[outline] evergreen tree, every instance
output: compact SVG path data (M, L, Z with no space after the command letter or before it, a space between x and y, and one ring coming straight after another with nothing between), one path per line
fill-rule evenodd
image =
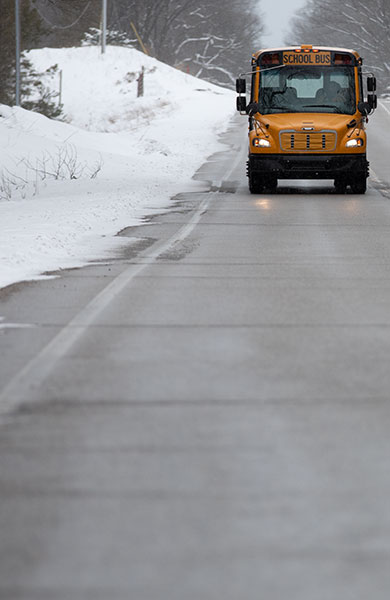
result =
M61 115L62 107L53 101L52 94L46 89L41 80L43 75L53 75L56 69L55 65L43 73L37 73L24 55L24 51L30 49L36 45L44 32L44 27L38 13L29 0L20 0L21 50L21 106L27 109L37 111L54 118ZM0 0L1 13L0 26L0 103L11 105L15 104L16 94L16 41L15 18L15 0Z
M16 44L15 21L15 0L0 0L1 11L0 28L0 103L10 104L14 104L15 100L15 76L16 54L15 46ZM29 0L20 0L21 43L21 50L30 49L34 43L36 43L43 30L42 24L38 14L35 9L31 7ZM22 94L26 89L22 87Z

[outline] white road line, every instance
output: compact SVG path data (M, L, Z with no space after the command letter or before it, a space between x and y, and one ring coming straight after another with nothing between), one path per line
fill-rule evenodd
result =
M230 176L231 176L236 169L239 164L242 160L242 156L246 150L246 145L243 145L240 150L235 159L232 166L225 176L225 178L215 183L215 185L214 189L220 190L224 181L228 181Z
M370 173L370 178L375 182L379 183L380 181L379 177L378 176L374 170L373 170L371 166L369 167Z
M5 329L17 329L30 328L34 328L37 326L33 324L18 323L14 323L10 322L8 323L0 323L0 330Z
M370 167L370 174L373 180L377 182L380 182L380 180L378 176L371 166ZM379 105L390 115L390 111L388 107L386 107L384 103L382 101L378 101Z
M380 107L381 105L383 109L384 107L384 109L390 116L390 109L382 102L384 101L379 101Z
M210 193L202 202L188 223L182 227L166 242L160 245L145 257L145 263L129 266L114 279L85 306L47 345L16 374L0 393L0 416L5 415L15 409L22 403L28 402L30 398L52 371L56 365L79 339L102 312L123 290L139 273L155 262L158 257L189 236L199 222L210 201Z

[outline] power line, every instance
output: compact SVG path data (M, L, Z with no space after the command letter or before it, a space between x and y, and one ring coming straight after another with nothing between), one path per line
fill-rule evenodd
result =
M49 21L49 19L43 15L38 7L35 2L32 2L33 5L42 19L44 21L54 29L58 29L63 30L69 29L76 25L81 19L84 15L88 9L91 3L91 0L89 0L87 4L81 13L74 22L68 25L64 26L57 25Z

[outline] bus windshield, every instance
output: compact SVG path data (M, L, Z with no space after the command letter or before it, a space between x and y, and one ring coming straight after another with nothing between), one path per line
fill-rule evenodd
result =
M272 114L296 112L340 113L351 115L355 113L356 109L354 68L344 67L317 66L311 67L289 66L283 66L279 68L261 72L260 79L259 99L260 113L265 114Z

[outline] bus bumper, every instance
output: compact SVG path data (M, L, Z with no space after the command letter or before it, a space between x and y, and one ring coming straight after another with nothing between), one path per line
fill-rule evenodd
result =
M272 176L278 179L333 179L345 176L349 177L353 177L357 174L361 175L365 174L367 178L369 174L369 165L365 154L351 155L346 155L290 154L286 155L282 154L270 154L266 155L250 154L248 162L248 174L263 176Z

